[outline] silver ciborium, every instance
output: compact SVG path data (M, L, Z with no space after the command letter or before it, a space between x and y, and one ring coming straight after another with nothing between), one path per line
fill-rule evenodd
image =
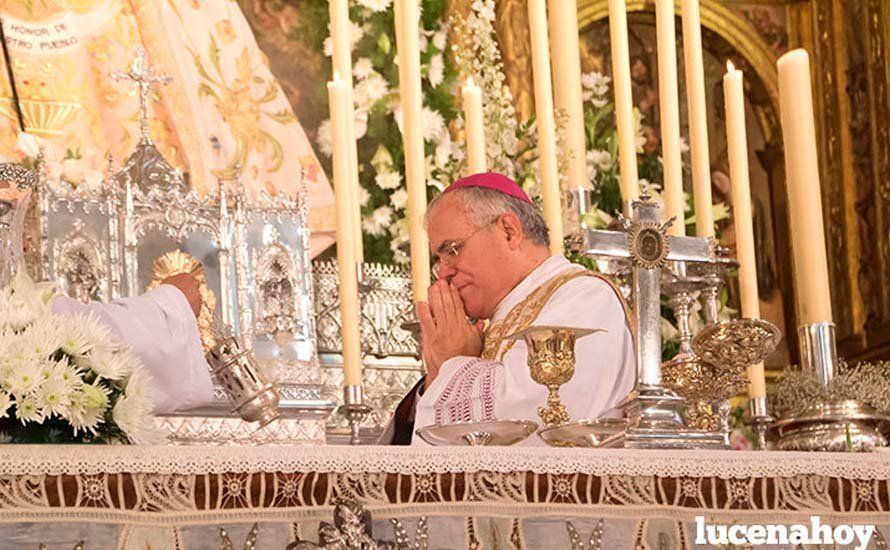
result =
M575 355L574 346L577 338L591 334L599 330L568 327L542 326L533 326L508 336L510 340L524 340L528 350L527 362L533 381L546 387L549 393L545 406L537 407L538 415L546 426L555 426L567 423L570 419L568 413L559 396L559 388L573 377L575 369Z
M265 380L250 350L245 350L236 336L229 334L217 336L216 342L205 355L217 382L223 386L236 413L244 420L250 422L259 422L259 426L263 427L279 418L279 393L276 385Z

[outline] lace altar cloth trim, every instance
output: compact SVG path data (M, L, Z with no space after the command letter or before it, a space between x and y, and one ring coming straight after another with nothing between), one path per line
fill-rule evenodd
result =
M0 457L0 476L55 475L85 475L131 473L187 475L272 472L287 473L307 472L324 473L383 473L408 475L489 472L501 473L528 472L539 474L579 474L606 476L710 477L723 479L812 475L862 480L890 480L890 453L828 453L729 451L670 451L525 448L437 448L264 446L256 447L174 447L47 445L4 445Z

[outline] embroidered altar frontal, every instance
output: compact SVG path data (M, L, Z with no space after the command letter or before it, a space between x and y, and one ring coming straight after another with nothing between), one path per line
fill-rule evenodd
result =
M225 548L225 538L240 549L255 525L256 548L283 548L297 537L315 540L319 521L331 522L333 506L340 498L360 503L372 514L375 539L393 539L393 517L411 534L421 526L427 532L429 548L573 548L570 532L585 540L599 529L601 548L633 548L643 540L652 548L692 548L695 516L726 523L803 522L818 514L823 522L877 524L880 538L890 531L890 462L886 454L821 454L726 451L664 451L464 448L434 449L362 447L260 447L252 448L7 446L0 460L0 550L46 543L48 550L72 548L82 540L85 550L112 548Z

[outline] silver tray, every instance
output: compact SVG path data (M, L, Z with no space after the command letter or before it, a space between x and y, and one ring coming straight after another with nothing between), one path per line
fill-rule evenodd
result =
M416 430L416 434L429 444L435 446L509 446L524 440L534 433L538 426L535 422L528 420L494 420L479 422L462 422L447 424L438 424L429 426Z
M618 448L623 447L628 423L626 419L605 418L605 419L591 420L587 419L542 429L537 433L548 445L556 447Z

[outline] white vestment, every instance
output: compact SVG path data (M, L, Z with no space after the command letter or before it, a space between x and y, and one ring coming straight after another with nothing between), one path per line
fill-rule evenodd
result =
M636 374L634 347L623 304L612 286L598 277L582 276L571 279L554 292L532 324L597 329L601 331L578 339L575 346L576 366L573 378L561 387L559 394L572 420L621 415L615 408L633 388ZM532 380L527 363L527 349L524 342L518 341L497 361L461 356L449 359L441 367L437 377L417 401L414 428L418 429L428 425L496 419L528 419L541 423L536 408L546 404L548 390ZM490 321L494 323L502 321L513 308L527 299L532 292L555 277L582 268L569 262L563 255L555 255L546 260L514 288L497 307ZM524 441L524 445L545 445L540 438L534 436ZM412 439L413 445L427 445L415 434Z
M52 311L59 314L93 314L109 327L139 358L152 377L155 414L162 414L208 404L212 400L213 390L208 366L205 360L197 324L189 302L180 290L170 285L161 285L137 297L121 299L108 304L96 302L86 304L71 298L57 295L51 303Z

